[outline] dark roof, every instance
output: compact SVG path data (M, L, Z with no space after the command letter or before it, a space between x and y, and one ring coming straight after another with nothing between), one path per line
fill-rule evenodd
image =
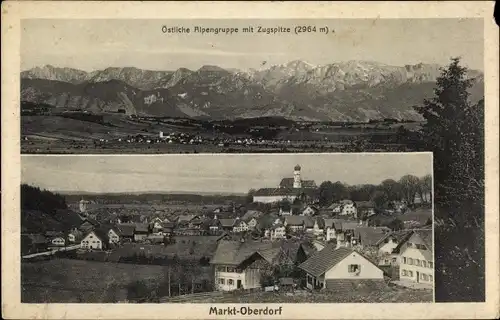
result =
M356 204L357 208L375 208L375 206L374 202L370 201L357 201Z
M337 230L342 230L342 223L346 221L345 220L339 219L334 219L326 218L328 219L324 219L326 229L327 228L334 228Z
M293 187L294 179L295 178L283 178L280 183L280 188L291 188Z
M305 216L301 216L289 215L290 216L285 216L285 221L287 225L297 226L300 225L306 225L306 218Z
M317 223L319 228L322 229L325 227L325 223L324 219L320 217L316 217L315 219Z
M98 226L99 224L100 223L96 220L92 218L88 217L84 220L86 221L81 222L83 223L87 222L93 225L94 226Z
M362 245L373 246L377 245L380 241L386 237L390 229L386 228L370 227L357 227L354 231L354 236L360 240Z
M149 226L148 224L140 223L136 223L135 226L135 233L148 233L149 231Z
M32 244L42 244L47 242L47 240L45 236L40 234L29 234L31 235L27 235L27 236L30 240Z
M55 212L54 218L62 223L66 228L70 229L79 227L84 221L80 215L73 211L68 209L60 209Z
M257 219L263 215L263 213L259 211L253 210L249 210L240 218L245 221L249 221L253 218L255 218Z
M336 250L336 244L329 244L324 248L320 251L317 252L299 266L299 268L316 277L320 276L337 264L353 252L355 251L349 248L341 247Z
M128 224L120 224L117 226L120 231L122 236L131 237L133 237L135 229L136 228L135 224L131 224L127 223Z
M222 227L233 227L236 221L236 219L219 219L220 223Z
M389 238L393 238L395 242L399 244L400 243L405 240L407 236L412 234L412 231L408 230L401 230L397 231L393 231L389 233L388 233L382 238L378 241L377 245L378 245L382 244L385 240Z
M301 182L301 186L304 188L316 188L317 186L314 180L302 180Z
M178 223L186 221L187 222L189 222L198 216L194 215L180 215L177 220Z
M264 259L270 263L272 263L275 257L280 251L275 249L272 242L267 242L247 241L243 242L239 241L234 241L220 240L215 253L210 262L212 264L233 265L237 266L253 255L257 253Z

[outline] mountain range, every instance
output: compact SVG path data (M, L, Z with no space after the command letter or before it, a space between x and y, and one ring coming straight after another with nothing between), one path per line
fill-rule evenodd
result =
M21 100L36 103L42 103L53 106L57 110L85 110L95 113L124 111L128 114L155 116L217 119L226 119L275 116L296 120L325 121L365 121L371 119L390 118L410 120L421 120L413 107L422 104L424 99L432 97L436 79L441 73L441 65L420 63L415 65L393 66L371 61L350 61L316 66L300 60L296 60L288 63L250 70L225 69L217 66L206 65L197 70L182 68L171 71L151 71L131 67L121 68L109 68L90 72L69 68L60 68L48 65L21 72ZM467 76L474 81L470 90L472 103L484 97L484 79L482 71L469 70Z

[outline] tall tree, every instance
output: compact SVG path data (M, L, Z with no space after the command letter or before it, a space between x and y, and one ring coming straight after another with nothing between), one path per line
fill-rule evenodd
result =
M402 199L402 186L396 181L392 179L387 179L383 181L382 182L380 188L386 193L389 199L389 201L398 201Z
M253 198L256 191L255 189L250 189L247 194L245 200L246 204L253 203Z
M420 196L422 200L423 201L427 203L431 202L432 196L432 177L430 174L424 176L419 179L419 189L418 191Z
M467 207L483 201L484 197L484 99L475 105L470 102L468 89L472 86L472 79L467 78L467 68L460 66L460 58L453 58L449 66L443 70L437 81L433 99L425 100L423 107L417 107L417 111L427 120L420 132L420 147L425 150L434 152L434 177L435 181L434 192L435 203L449 207ZM479 218L483 219L483 214L478 212ZM442 210L443 214L448 215L447 210ZM469 210L464 208L463 213ZM457 214L460 210L454 210Z
M415 198L415 196L418 190L419 186L419 178L413 175L405 175L400 179L399 183L400 183L402 187L403 195L405 199L409 205L414 204Z

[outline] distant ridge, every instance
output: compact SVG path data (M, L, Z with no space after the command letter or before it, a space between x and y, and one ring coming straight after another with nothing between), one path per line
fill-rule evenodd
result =
M441 73L441 65L420 63L402 66L393 66L372 61L353 60L322 65L314 65L298 59L284 64L270 66L264 69L246 71L222 68L214 65L205 65L195 71L184 68L166 71L144 70L132 67L120 68L113 67L90 72L69 68L60 68L48 65L21 72L21 101L54 106L58 111L71 110L83 110L97 114L125 110L126 114L159 117L174 117L198 119L231 120L236 118L281 117L291 120L318 121L355 121L360 122L388 118L421 121L421 117L413 107L422 104L423 100L432 97L436 79ZM471 101L475 102L484 97L484 74L480 71L470 69L467 75L475 84L471 89Z
M66 195L71 196L80 195L84 196L87 195L91 196L100 195L106 196L107 195L190 195L213 196L245 196L247 193L241 193L219 192L206 192L186 191L182 191L162 192L158 191L140 192L108 192L104 193L100 192L76 191L51 191L57 193L61 195Z

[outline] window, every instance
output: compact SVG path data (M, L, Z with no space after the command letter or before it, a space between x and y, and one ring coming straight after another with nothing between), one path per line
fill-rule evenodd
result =
M348 266L348 269L349 273L359 273L360 271L361 265L356 264L352 264Z
M423 260L422 262L422 266L425 267L427 267L427 261Z
M224 278L220 278L219 280L219 284L220 284L224 285L225 283L225 279Z
M232 267L228 267L227 270L227 272L235 272L235 268ZM231 281L230 279L229 281Z
M413 247L413 244L410 242L408 242L407 245L407 247L411 247L409 248Z
M427 281L428 280L428 276L425 274L421 274L420 277L422 280Z
M226 267L222 266L220 266L216 269L220 272L226 272Z
M433 281L433 276L431 275L429 275L429 281L433 282L431 281Z
M402 275L405 276L407 276L407 270L403 269L402 271Z
M397 259L396 258L392 258L392 263L395 264L397 263Z
M307 279L308 284L312 284L311 285L313 284L313 280L311 276L309 275L308 274Z
M428 260L428 264L429 268L433 268L433 262L429 261Z
M229 279L228 281L228 285L234 285L234 280L233 279Z
M413 271L408 271L408 275L409 277L413 277Z
M403 257L403 263L406 264L407 264L407 258L405 257Z
M413 259L412 258L408 258L408 263L409 265L413 265Z
M421 261L419 259L415 259L415 265L417 266L421 266Z

